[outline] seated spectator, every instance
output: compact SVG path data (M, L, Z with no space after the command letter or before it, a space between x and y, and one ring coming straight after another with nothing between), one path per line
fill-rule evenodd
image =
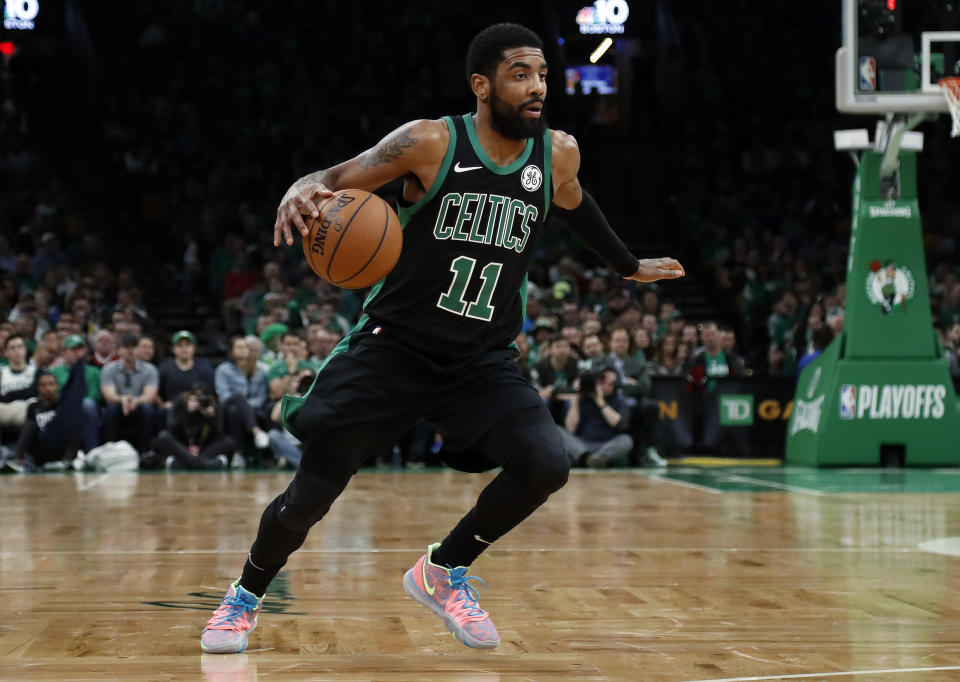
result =
M224 433L222 412L217 409L217 401L206 385L200 384L189 391L183 393L174 400L168 415L167 427L160 432L153 442L154 451L164 458L167 468L202 469L225 469L229 463L229 455L235 448L233 439Z
M535 364L549 353L548 349L552 338L556 335L557 325L555 318L544 314L536 319L532 331L532 338L531 361Z
M257 357L251 354L244 338L237 335L231 339L228 360L217 366L215 373L216 394L223 412L225 430L233 438L235 447L240 448L252 442L259 450L269 446L269 439L266 433L258 424L257 411L263 408L268 396L267 375L257 364Z
M103 329L96 333L94 337L93 350L94 351L90 361L93 365L101 369L108 364L119 359L116 349L116 343L112 333L109 330Z
M602 341L597 334L590 334L583 337L583 350L584 356L578 363L578 369L580 374L588 372L595 372L604 367L607 363L607 358L605 349Z
M582 349L583 333L579 327L571 325L565 325L561 330L561 335L569 341L572 355L578 362L584 358L584 353Z
M63 390L68 380L71 370L77 363L82 361L86 390L82 403L85 419L82 441L82 447L84 451L88 452L100 444L100 411L101 395L100 382L101 370L87 362L87 345L83 337L79 335L69 335L63 340L62 349L63 363L51 369L50 373L56 378L61 390Z
M260 338L263 348L260 359L267 363L270 367L279 359L280 353L280 344L283 337L289 330L286 324L275 322L266 326L260 333Z
M305 343L298 333L288 331L284 334L278 359L271 367L267 375L269 391L269 399L278 401L289 389L290 378L302 371L314 371L313 366L305 360Z
M514 341L518 351L516 362L521 373L528 382L532 382L531 368L529 360L531 347L529 338L525 333L520 332Z
M651 313L645 313L642 318L640 327L646 330L650 338L650 343L655 343L659 338L659 322L657 316Z
M811 362L817 358L833 339L833 331L828 325L822 325L813 332L813 350L803 355L797 362L797 371L798 373Z
M271 365L261 358L264 352L264 347L259 337L255 335L251 334L242 337L246 343L248 350L250 356L256 359L257 367L261 369L265 375L268 373Z
M136 336L129 334L122 337L119 352L120 359L109 363L101 370L101 391L106 404L103 414L103 436L106 443L120 440L122 432L128 431L131 444L141 454L145 453L151 444L155 414L155 404L158 388L158 377L156 367L135 357L134 352L139 340Z
M135 351L135 355L137 359L156 365L155 359L156 355L156 349L154 341L150 336L142 336L139 341Z
M654 351L654 343L650 334L647 328L642 326L635 329L633 337L635 351L634 349L633 357L645 362L653 360Z
M27 362L27 349L24 337L19 334L13 333L8 335L4 343L4 354L8 363L0 368L0 427L11 426L19 428L23 426L27 417L27 411L29 404L35 401L37 394L37 367L31 362Z
M675 334L667 333L660 338L654 361L649 367L652 374L658 376L681 376L683 373L683 366L685 358L681 357L679 353L680 349L678 342L678 338Z
M556 333L549 341L546 352L548 357L543 357L535 364L531 373L533 384L553 415L555 420L560 423L566 401L575 394L575 383L578 377L577 362L571 353L569 341Z
M720 346L728 360L728 364L732 367L736 368L736 375L742 375L752 373L747 368L744 359L736 350L736 334L732 327L724 325L718 328L720 336Z
M308 328L308 337L307 341L308 347L309 357L307 361L318 371L336 346L342 339L341 335L337 333L329 331L319 324L311 323Z
M214 394L214 370L206 360L195 358L196 344L194 335L186 330L180 330L173 335L171 341L172 357L165 360L158 369L159 386L158 391L162 407L168 410L173 406L173 402L183 395L201 386L207 394Z
M743 372L742 359L737 356L728 357L722 348L720 332L715 322L703 322L701 334L704 346L687 360L684 372L697 387L705 387L709 390L713 389L715 379L731 376L740 376Z
M271 409L270 420L273 426L268 433L270 447L279 461L287 463L294 468L298 468L302 455L302 450L300 441L282 426L281 418L282 406L282 400L277 400ZM312 371L296 374L295 385L286 387L285 392L298 397L303 396L310 388L316 375Z
M651 383L645 362L632 354L632 345L629 332L621 327L612 331L610 337L610 352L607 358L607 364L616 374L624 394L629 399L635 400L649 394Z
M60 357L62 338L55 330L51 329L42 334L40 343L35 351L34 364L41 368L45 367L50 368L62 363ZM36 353L41 350L44 351L43 356L50 359L41 364L36 358Z
M652 390L652 384L648 363L632 354L630 333L624 328L613 329L610 338L610 353L607 358L606 366L613 370L617 378L618 388L622 392L624 406L628 410L632 441L638 451L636 455L631 454L631 464L639 463L641 454L648 464L660 466L667 465L656 450L656 432L659 420L659 407L657 401L649 397Z
M572 464L584 463L591 468L602 468L627 465L629 453L633 450L633 439L625 431L628 424L628 410L616 394L617 376L613 370L607 369L595 374L589 373L580 378L580 393L570 401L563 428L558 427L568 455Z
M78 361L71 369L70 376L61 395L57 379L48 372L41 372L37 379L38 399L29 405L25 422L17 442L8 458L8 465L15 470L34 471L48 464L59 463L62 467L73 460L76 456L83 428L82 402L85 391L83 364Z

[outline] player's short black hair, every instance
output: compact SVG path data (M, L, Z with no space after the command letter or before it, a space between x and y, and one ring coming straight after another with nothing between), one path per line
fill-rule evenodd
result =
M509 49L521 47L532 47L543 50L543 42L536 33L521 25L513 23L500 23L489 26L474 37L469 46L466 59L466 75L469 84L472 74L480 74L492 79L498 65L503 59L503 53Z

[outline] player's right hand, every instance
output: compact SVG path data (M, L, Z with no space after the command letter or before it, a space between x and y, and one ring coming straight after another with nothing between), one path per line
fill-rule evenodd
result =
M288 246L294 243L292 228L297 230L301 236L306 236L309 231L302 216L319 217L318 199L331 197L334 193L322 183L299 184L295 183L284 196L277 210L277 216L274 228L274 247L279 246L282 239Z

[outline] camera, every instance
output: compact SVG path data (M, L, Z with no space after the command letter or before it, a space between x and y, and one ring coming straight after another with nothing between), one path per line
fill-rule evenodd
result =
M580 376L580 395L588 397L592 397L595 395L598 378L598 374L594 373L587 373Z

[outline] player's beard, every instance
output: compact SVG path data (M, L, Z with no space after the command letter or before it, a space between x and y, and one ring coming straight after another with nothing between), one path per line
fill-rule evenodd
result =
M515 108L499 97L497 94L495 85L491 82L490 103L491 125L496 132L507 139L521 140L542 135L547 127L547 122L543 111L539 118L524 118L523 113L524 109L532 103L539 100L528 101L519 107Z

